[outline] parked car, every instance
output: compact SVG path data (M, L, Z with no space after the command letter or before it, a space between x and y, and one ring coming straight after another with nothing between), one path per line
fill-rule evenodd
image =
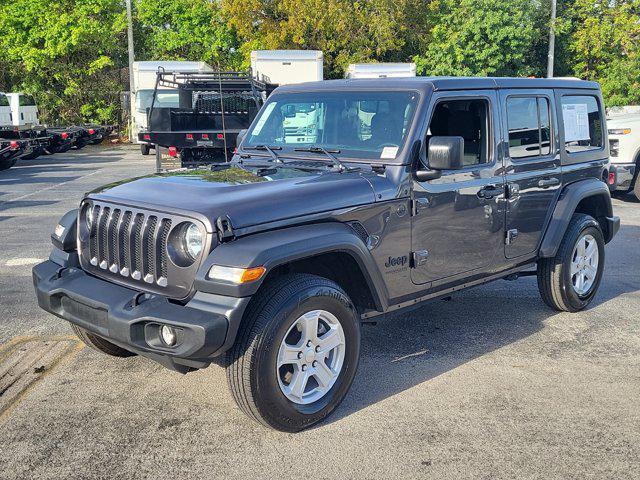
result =
M627 114L613 117L607 121L609 138L611 165L610 170L611 176L610 183L615 191L626 193L633 191L640 168L640 114Z
M246 132L231 163L149 176L104 186L84 196L78 208L62 216L52 235L53 249L50 258L32 269L39 306L72 324L74 331L88 345L115 358L141 354L183 374L218 362L226 367L228 384L239 407L257 422L282 431L298 431L321 421L339 405L352 383L359 362L361 325L486 282L535 274L543 301L557 311L578 312L593 301L604 275L605 246L619 230L619 218L613 215L609 189L602 179L608 165L609 151L601 92L597 83L576 80L485 78L418 78L328 81L280 87L270 96ZM298 131L289 136L284 127L287 117L304 112L310 134L300 143Z

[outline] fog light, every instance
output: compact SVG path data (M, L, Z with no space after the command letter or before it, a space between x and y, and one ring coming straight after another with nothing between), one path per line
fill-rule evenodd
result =
M177 337L176 330L172 327L167 325L163 325L160 329L160 335L163 342L168 346L175 346L177 341Z

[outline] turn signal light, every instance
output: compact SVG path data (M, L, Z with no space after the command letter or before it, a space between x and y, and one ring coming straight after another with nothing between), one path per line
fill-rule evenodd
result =
M242 284L254 281L260 279L266 271L265 267L262 266L249 268L241 268L213 265L209 272L209 278L216 280L220 280L237 284Z

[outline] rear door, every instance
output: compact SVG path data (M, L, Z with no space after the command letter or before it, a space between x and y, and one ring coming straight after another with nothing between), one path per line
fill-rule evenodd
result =
M505 148L505 167L507 187L505 256L509 259L533 254L537 251L544 229L561 186L561 169L555 106L552 90L517 90L500 90L500 101L503 112Z
M472 275L482 275L494 268L497 261L503 264L504 220L503 199L505 190L501 156L497 146L500 141L500 119L498 98L494 90L448 91L434 93L431 102L430 122L424 136L424 144L428 145L431 136L460 136L464 138L464 167L460 170L443 171L440 178L424 182L414 180L413 191L412 243L413 255L412 281L428 288L450 283ZM424 154L422 161L426 165L428 160Z

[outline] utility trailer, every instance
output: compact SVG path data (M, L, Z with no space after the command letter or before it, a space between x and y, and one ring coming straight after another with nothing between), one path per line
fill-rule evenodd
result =
M229 161L232 157L238 133L249 126L269 94L275 89L276 85L264 82L253 78L250 72L167 72L160 68L157 73L156 85L151 105L147 111L149 130L138 133L138 140L156 145L156 162L158 170L186 167ZM167 88L177 90L179 99L178 107L161 107L156 104L156 94Z

